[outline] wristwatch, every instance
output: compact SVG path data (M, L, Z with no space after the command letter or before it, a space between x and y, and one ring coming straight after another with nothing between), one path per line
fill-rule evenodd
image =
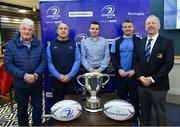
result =
M38 75L39 74L35 73L33 74L36 80L38 79Z

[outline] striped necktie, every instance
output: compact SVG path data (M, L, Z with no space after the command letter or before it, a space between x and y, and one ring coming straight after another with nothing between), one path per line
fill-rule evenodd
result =
M149 61L151 52L150 54L151 44L151 43L153 39L149 39L148 41L148 45L147 43L145 50L146 62L147 64Z

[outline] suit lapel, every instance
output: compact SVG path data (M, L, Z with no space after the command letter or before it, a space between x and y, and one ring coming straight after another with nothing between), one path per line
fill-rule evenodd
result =
M142 56L143 54L144 63L146 60L145 52L146 42L147 38L143 39L142 43L143 41L142 48L142 52L143 50Z
M154 59L154 55L156 55L155 52L157 50L158 50L160 42L160 38L159 35L154 45L151 53L150 60L150 62L153 57Z

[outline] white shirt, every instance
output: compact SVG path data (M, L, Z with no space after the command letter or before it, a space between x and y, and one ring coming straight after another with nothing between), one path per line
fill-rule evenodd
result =
M148 36L147 38L146 45L147 47L148 41L149 39L153 39L151 42L151 46L150 53L151 53L156 41L158 36L159 36L159 33L156 34L156 35L152 37ZM155 83L154 79L150 76L152 82Z
M150 39L154 39L151 41L151 46L150 53L151 53L156 41L158 36L159 36L159 34L158 32L155 36L151 37L148 36L146 42L146 47L148 43L149 38Z

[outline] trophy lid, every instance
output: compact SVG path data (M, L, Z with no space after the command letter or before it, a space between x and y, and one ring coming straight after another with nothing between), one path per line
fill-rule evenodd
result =
M90 78L94 77L99 78L103 76L105 74L98 72L91 72L87 73L84 73L83 76L86 77Z

